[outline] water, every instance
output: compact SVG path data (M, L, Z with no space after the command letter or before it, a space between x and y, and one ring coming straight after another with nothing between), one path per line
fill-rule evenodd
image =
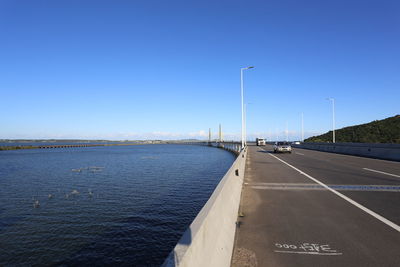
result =
M140 145L136 146L121 146L34 150L0 151L0 266L18 266L37 265L52 266L103 265L138 266L159 266L171 251L182 234L208 199L222 177L234 161L234 156L225 150L201 146L175 145ZM37 202L41 207L33 207Z

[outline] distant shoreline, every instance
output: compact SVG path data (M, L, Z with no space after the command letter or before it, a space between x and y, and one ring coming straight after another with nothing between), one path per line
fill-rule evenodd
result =
M84 147L88 147L103 146L107 146L126 145L144 145L140 143L136 143L134 144L67 144L61 145L63 144L47 145L42 145L44 146L36 145L35 146L29 145L25 146L21 145L17 146L0 146L0 151L9 150L29 149L42 149L61 148L65 148Z
M205 140L191 139L169 140L154 139L148 140L115 140L93 139L41 139L0 139L0 144L3 143L68 143L96 143L94 142L101 143L137 143L160 142L182 142L203 141Z
M17 141L13 140L0 140L0 151L12 150L27 149L40 149L63 148L86 147L111 146L119 146L140 145L163 144L180 144L189 143L206 142L203 140L171 140L167 141L159 140L125 141L118 141L96 140L21 140ZM36 143L33 145L23 145L23 143ZM10 145L2 145L5 143L10 143ZM38 143L43 143L43 145L37 144ZM54 144L48 144L50 143L56 143Z

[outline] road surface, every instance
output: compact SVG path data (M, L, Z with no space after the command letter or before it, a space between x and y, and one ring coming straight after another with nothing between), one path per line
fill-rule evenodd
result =
M396 266L400 266L400 162L394 162L294 148L292 154L274 154L270 145L261 147L250 146L246 166L246 170L232 262L232 266Z

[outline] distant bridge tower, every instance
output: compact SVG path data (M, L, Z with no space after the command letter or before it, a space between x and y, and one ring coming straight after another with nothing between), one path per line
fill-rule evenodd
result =
M209 142L211 142L211 128L209 128Z

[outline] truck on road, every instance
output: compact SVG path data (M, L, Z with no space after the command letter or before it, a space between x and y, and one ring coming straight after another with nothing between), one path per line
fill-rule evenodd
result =
M263 138L256 138L256 145L259 146L265 146L266 144L266 140Z

